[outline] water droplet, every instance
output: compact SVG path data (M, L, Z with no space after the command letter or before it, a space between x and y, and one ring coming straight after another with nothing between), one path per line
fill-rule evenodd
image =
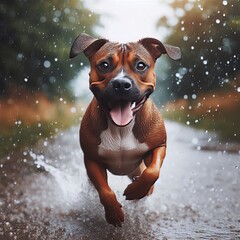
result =
M65 8L64 11L65 14L69 14L70 13L70 9L69 8Z
M70 109L71 113L76 113L76 107L73 107Z
M192 142L194 145L198 143L198 138L194 138L193 137Z
M199 4L198 6L201 11L203 11L203 7Z
M23 61L21 60L25 57L24 56L22 53L18 53L16 59L19 61Z
M228 4L227 0L223 0L222 4L225 6Z
M196 99L197 97L197 95L196 94L192 94L192 99Z
M216 23L219 24L220 23L220 19L216 19Z
M51 65L50 61L46 60L45 62L44 60L44 66L45 68L49 68Z
M43 23L45 23L47 19L46 18L45 16L41 16L40 18L40 22Z

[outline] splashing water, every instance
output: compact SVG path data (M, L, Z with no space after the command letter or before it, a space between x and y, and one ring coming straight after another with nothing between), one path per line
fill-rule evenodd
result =
M42 196L39 204L45 207L57 208L60 212L66 212L74 210L84 209L94 216L97 213L103 217L102 207L99 200L97 192L88 179L83 161L82 152L78 153L76 158L71 159L66 162L64 158L56 161L50 158L49 154L41 155L30 150L29 154L38 170L42 170L47 172L47 176L40 173L39 179L35 179L37 185L41 184L45 186L37 197ZM108 177L110 185L115 192L119 200L124 207L125 198L123 195L124 190L131 181L126 177L113 176L110 172ZM130 203L128 207L130 211L132 205ZM29 193L32 196L27 198L34 199L33 195ZM96 210L96 208L100 208L102 210ZM32 187L36 189L36 186Z
M75 168L79 170L78 171L75 175L70 175L70 174L59 169L47 163L48 162L50 162L42 155L37 155L31 151L29 153L32 158L33 158L35 165L36 163L37 168L44 168L47 172L53 176L59 187L60 187L63 194L63 198L67 201L69 202L70 201L74 203L78 201L79 199L79 195L83 190L83 185L85 185L86 179L87 178L81 178L82 174L83 176L83 171L80 170L80 168Z
M28 153L38 169L43 170L23 179L28 185L24 189L23 199L27 199L28 208L34 209L29 215L36 215L36 211L42 215L34 217L40 221L48 219L52 226L64 226L63 236L70 234L76 237L72 239L160 239L164 237L172 239L181 238L195 238L216 236L222 238L229 236L239 236L237 231L239 224L239 218L236 214L239 210L239 186L239 173L238 168L239 154L230 154L226 152L212 151L209 159L209 152L197 150L196 146L203 146L202 141L209 145L209 135L172 123L166 122L169 135L168 154L165 160L159 179L155 184L154 194L139 201L126 201L122 194L130 181L127 177L108 175L109 183L123 207L125 219L122 229L115 229L106 223L103 209L96 191L89 182L83 162L83 156L78 144L77 128L75 128L60 135L52 142L47 144L47 149L43 142L39 145L44 146L44 151L38 146ZM44 210L50 208L50 213ZM182 133L184 127L184 136Z
M168 151L159 179L155 184L154 194L139 201L126 201L122 194L130 181L127 177L108 175L109 183L123 207L125 215L125 221L121 229L116 229L105 221L104 211L96 191L89 182L83 162L83 155L79 147L78 129L75 127L57 135L54 139L40 141L30 152L24 151L23 156L23 161L7 158L5 162L0 166L3 173L0 186L2 186L0 200L1 211L0 218L0 239L19 238L26 239L69 239L73 240L86 239L111 239L115 240L126 239L176 239L199 238L210 239L215 238L222 239L239 239L239 153L234 154L227 151L221 151L215 147L216 151L203 151L204 145L217 143L213 136L170 122L166 122L166 127L168 131ZM212 141L208 142L210 136Z

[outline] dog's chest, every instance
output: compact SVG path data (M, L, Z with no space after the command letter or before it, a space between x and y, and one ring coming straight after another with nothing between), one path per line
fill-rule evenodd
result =
M128 174L135 170L143 159L143 155L148 151L148 147L146 143L141 143L135 138L132 130L134 125L134 120L130 124L125 127L118 127L114 125L110 122L108 124L108 128L102 132L100 136L101 140L101 144L98 147L98 151L99 155L103 157L103 161L111 172L115 174L123 175Z

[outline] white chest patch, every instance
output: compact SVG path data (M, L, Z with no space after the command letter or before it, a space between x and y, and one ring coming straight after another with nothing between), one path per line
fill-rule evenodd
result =
M148 146L144 143L140 143L134 136L132 131L134 124L134 119L130 124L125 127L119 127L115 126L112 122L108 121L108 129L104 130L100 135L101 143L98 147L98 154L104 158L103 162L113 174L121 175L125 175L130 173L136 169L143 159L143 155L148 151Z

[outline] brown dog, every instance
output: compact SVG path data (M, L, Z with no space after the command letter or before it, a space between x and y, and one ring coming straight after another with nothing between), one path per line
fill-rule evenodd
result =
M104 39L97 39L83 33L77 37L72 46L70 53L70 59L76 56L82 51L89 60L91 65L90 76L90 88L94 95L94 97L87 109L82 121L80 131L80 142L84 155L84 160L88 176L98 192L101 202L105 209L105 214L107 222L116 226L120 226L124 220L124 215L121 204L117 200L116 196L109 186L107 179L107 170L116 175L128 175L133 181L124 191L127 200L140 199L152 192L154 183L159 177L160 169L164 159L166 150L166 134L163 120L157 108L152 101L148 98L155 88L156 82L156 78L154 68L155 61L163 54L167 54L172 60L178 60L181 56L180 49L171 45L163 44L155 38L145 38L138 41L125 44L114 43Z

